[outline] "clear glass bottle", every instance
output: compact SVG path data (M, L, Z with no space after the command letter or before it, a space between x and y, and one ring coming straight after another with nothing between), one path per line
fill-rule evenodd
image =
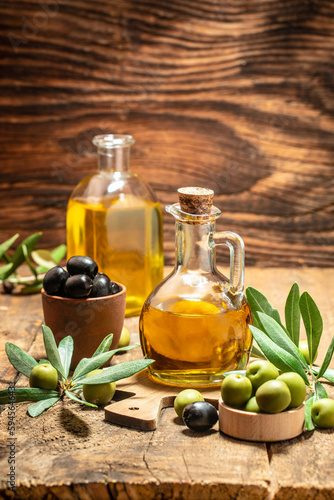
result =
M159 284L146 300L141 313L140 322L140 338L143 352L146 357L156 360L149 368L149 375L153 380L172 385L193 386L208 386L221 384L224 371L242 369L247 364L252 342L252 336L248 325L252 321L250 308L244 297L244 247L242 239L234 233L228 232L215 233L215 220L222 214L217 208L211 207L213 191L200 188L183 188L179 190L180 203L166 207L167 211L176 218L176 261L174 271ZM215 246L224 244L230 248L230 278L228 279L217 270L215 260Z
M67 248L68 258L74 255L86 255L94 259L98 264L100 271L108 275L111 280L123 283L127 287L126 316L138 315L145 300L154 287L160 282L163 276L163 260L162 217L161 208L153 191L143 179L129 169L130 146L135 142L130 135L100 135L94 137L93 143L98 148L98 171L82 180L72 193L67 207Z

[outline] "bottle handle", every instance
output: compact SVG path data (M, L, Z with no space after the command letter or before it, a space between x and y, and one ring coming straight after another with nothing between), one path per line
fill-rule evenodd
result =
M241 295L240 299L242 299L244 292L244 264L245 256L244 243L242 239L238 234L228 231L213 233L213 246L224 245L228 246L230 253L230 292L236 296Z

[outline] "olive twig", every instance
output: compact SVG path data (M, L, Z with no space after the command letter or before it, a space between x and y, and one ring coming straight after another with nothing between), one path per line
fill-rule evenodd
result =
M116 364L105 369L101 368L111 356L117 352L132 349L137 345L110 350L114 335L110 334L104 338L91 358L82 358L72 376L70 376L70 369L74 346L73 338L68 336L61 340L58 346L50 328L42 324L43 337L47 358L38 362L30 355L14 344L7 342L5 346L6 353L10 362L19 372L28 377L30 387L16 388L15 395L17 402L26 401L37 401L28 407L28 415L36 417L51 407L66 396L72 400L90 407L107 404L112 398L116 389L116 381L129 377L148 367L155 360L149 359L140 359ZM9 389L0 390L0 404L8 404L12 402Z
M24 277L23 277L18 274L16 279L15 277L5 280L16 285L26 284L31 282L32 280L35 284L35 282L42 282L45 275L45 273L41 274L38 274L36 277L32 275Z

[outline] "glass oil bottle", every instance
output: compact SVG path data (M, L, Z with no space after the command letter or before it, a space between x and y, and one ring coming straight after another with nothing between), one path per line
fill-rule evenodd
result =
M176 261L174 271L158 285L145 302L140 316L140 339L144 356L156 360L149 368L149 376L154 380L171 385L194 386L210 386L220 384L226 371L241 369L247 364L252 342L252 337L249 327L252 319L250 308L244 297L244 247L242 239L236 234L231 232L215 232L215 221L222 213L212 205L213 191L201 188L182 188L178 190L180 203L166 207L167 211L176 218ZM215 260L215 246L224 244L230 248L230 278L228 279L217 270Z
M130 135L101 135L94 137L93 142L98 147L98 171L82 180L74 190L69 200L67 212L67 246L68 258L74 255L86 255L94 259L98 264L100 271L108 275L111 280L123 283L127 287L126 309L125 316L138 315L146 298L163 277L162 215L160 206L155 195L147 183L129 169L130 146L135 142Z

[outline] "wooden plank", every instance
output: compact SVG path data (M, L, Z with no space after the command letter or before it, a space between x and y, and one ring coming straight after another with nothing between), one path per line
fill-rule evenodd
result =
M298 439L268 445L268 450L273 483L274 499L277 500L319 498L326 500L332 499L334 495L334 429L318 429L314 431L306 432ZM333 385L324 383L330 397L334 398L334 390Z
M76 183L95 169L96 159L91 142L93 134L110 132L131 133L137 138L132 153L132 168L152 184L163 206L176 200L176 189L181 186L198 185L212 188L216 193L215 203L223 212L217 229L233 230L245 237L248 265L334 267L333 197L334 150L333 145L333 7L332 0L276 2L258 0L254 5L246 1L198 0L145 1L111 0L105 2L82 0L43 2L36 0L13 0L0 4L3 73L0 84L0 102L2 133L0 137L2 174L0 185L2 208L0 215L0 241L19 231L23 237L35 230L44 230L41 246L50 248L65 241L65 214L68 197ZM164 213L164 228L166 263L174 261L174 224L170 215Z
M156 499L158 494L167 498L196 498L200 495L207 499L208 486L212 484L212 498L220 498L223 493L228 498L234 498L242 491L245 499L251 498L264 499L268 493L269 469L265 444L256 444L251 448L245 443L230 440L219 434L217 428L200 437L174 423L174 410L168 409L161 419L161 424L157 433L143 432L111 425L104 420L102 411L89 410L69 401L51 408L48 413L32 421L26 414L26 404L19 404L15 421L20 422L17 428L17 487L16 498L41 498L41 493L50 493L53 489L62 488L68 498L91 498L87 493L87 484L93 493L96 485L108 484L113 499L124 490L132 498L137 494L139 498ZM8 467L7 460L3 459L0 464L2 478ZM81 485L84 491L76 497L74 488ZM6 416L6 410L1 419L2 432ZM0 484L0 499L4 485L3 480ZM231 459L226 461L227 453Z
M1 333L0 354L1 363L0 364L0 389L7 387L9 382L17 379L17 372L8 361L5 351L5 342L13 342L28 353L32 346L36 341L38 336L42 345L41 334L40 336L42 319L41 303L41 299L39 295L33 295L28 297L24 297L12 295L0 295ZM41 344L41 354L45 352Z
M103 409L95 410L81 406L71 401L58 404L36 419L32 419L26 415L27 402L16 405L16 427L17 489L15 499L37 499L45 497L66 499L121 498L154 498L211 499L264 499L268 497L278 500L321 498L328 500L333 497L333 430L317 430L290 441L269 445L236 440L218 432L218 424L208 433L196 434L180 424L172 408L163 410L158 428L152 432L144 432L112 425L105 421ZM293 281L297 279L302 289L307 289L316 300L324 317L325 328L323 346L319 353L319 362L323 357L334 329L333 296L334 270L309 269L305 270L261 269L247 268L247 284L260 289L281 312L285 298ZM1 305L7 303L6 330L0 329L3 340L10 338L14 343L25 342L31 354L36 355L41 346L34 321L41 322L41 298L37 295L28 297L1 296ZM10 493L4 491L9 458L6 454L8 413L6 408L0 416L0 445L4 451L0 458L0 498L10 498ZM138 338L138 318L128 318L126 323L132 333L132 342ZM7 386L9 374L8 362L1 352L2 381ZM23 378L18 381L18 386L27 381ZM332 385L329 392L334 397ZM120 356L117 362L126 359Z
M174 402L174 398L178 395L181 389L180 387L172 387L154 382L148 376L147 369L127 379L118 382L117 387L120 394L115 395L115 401L105 407L105 417L109 422L135 428L142 430L155 430L158 425L162 409L173 406ZM204 399L212 404L218 409L218 400L220 396L220 386L209 388L200 389Z

